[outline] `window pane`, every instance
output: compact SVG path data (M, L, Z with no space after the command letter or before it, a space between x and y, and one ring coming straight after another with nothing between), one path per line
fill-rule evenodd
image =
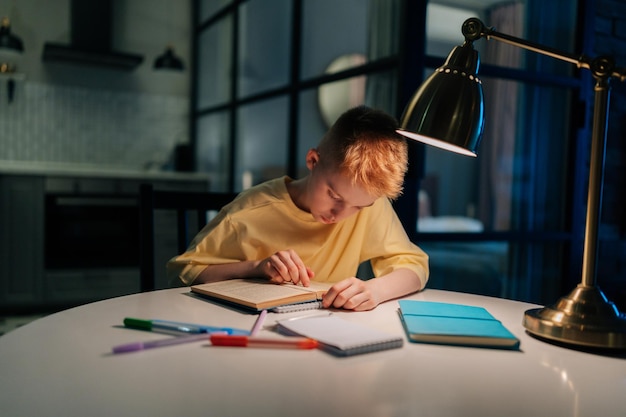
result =
M316 148L321 138L326 132L328 128L320 110L318 99L318 93L317 89L312 89L304 91L300 94L299 105L298 130L297 157L298 177L303 177L308 171L305 162L305 157L308 150L312 148Z
M425 146L425 174L420 194L420 216L433 217L463 217L471 219L477 219L476 207L477 203L478 168L479 163L477 158L466 157L433 147Z
M565 222L566 192L567 159L570 133L568 127L570 92L562 88L553 88L485 77L482 79L485 98L485 129L477 158L466 157L427 146L425 150L425 178L420 196L421 216L453 217L480 221L485 231L536 231L541 232L566 230L568 226Z
M210 187L212 191L228 191L228 177L230 156L229 135L229 117L227 112L221 112L215 113L199 118L197 123L196 160L197 171L209 173L210 181Z
M252 185L286 174L287 150L287 129L288 101L287 97L281 97L274 99L268 100L240 107L237 114L237 154L235 170L235 190L239 191Z
M425 242L418 245L429 255L430 276L427 288L451 290L506 298L509 294L508 287L509 242ZM443 226L431 225L436 229Z
M461 5L457 6L440 4L430 1L427 6L426 35L426 55L446 57L454 47L463 43L464 39L463 35L461 31L462 23L470 17L481 17L477 10ZM473 46L480 52L482 58L482 47L484 42L476 41Z
M382 110L397 118L399 117L397 109L397 71L394 70L376 73L371 73L367 75L365 102L368 106Z
M363 104L365 99L367 77L362 75L328 83L319 86L317 96L319 110L324 120L326 126L331 126L341 114L350 108ZM345 62L349 63L356 59L360 59L361 55L346 56Z
M283 86L288 83L290 71L291 23L291 0L251 0L241 5L240 24L240 36L238 74L238 97L244 97L270 89Z
M511 229L526 231L560 231L569 229L565 207L569 204L567 191L568 161L570 138L570 104L572 100L572 91L562 88L553 88L520 83L520 107L518 115L518 126L514 152L515 156L513 163ZM497 124L486 124L486 128L492 126L488 136L495 142L500 136L496 130ZM501 99L494 97L494 109L490 110L492 117L498 117ZM508 83L501 80L495 80L501 84ZM487 78L483 83L493 81Z
M340 56L358 54L367 57L367 61L389 56L397 52L397 20L399 5L399 1L395 0L384 1L370 0L303 0L303 18L301 78L306 79L323 74L331 63ZM355 61L354 66L360 64Z
M230 93L231 77L229 69L232 56L232 17L228 17L208 28L200 34L198 42L198 72L202 75L198 77L198 88L197 109L202 109L206 107L224 103L228 101L230 97Z
M574 289L574 287L562 289L562 284L568 278L563 276L564 272L564 260L565 246L562 242L557 242L522 244L511 244L510 259L510 270L508 288L509 298L543 304L552 304L561 296ZM573 275L580 277L580 270L573 271Z
M427 8L427 36L426 51L427 55L446 57L453 47L462 44L464 40L461 30L462 22L471 17L479 17L487 27L493 27L499 32L531 41L568 53L575 54L582 51L574 51L576 20L576 1L564 0L549 2L542 2L530 0L497 3L486 7L472 6L461 0L447 1L445 5L430 1ZM479 51L482 63L514 68L520 68L566 76L571 74L576 66L564 62L497 41L481 39L473 43L474 47Z
M385 72L373 73L348 78L324 84L317 89L317 102L319 111L326 126L330 127L343 112L362 104L385 111L395 116L396 112L396 92L397 78L394 70Z
M207 20L213 16L213 15L231 2L231 0L199 0L199 8L198 21L203 22Z
M306 168L304 158L308 149L316 147L319 141L326 131L342 113L353 107L363 104L385 111L395 117L397 78L394 71L388 71L349 78L331 83L323 84L319 88L305 91L300 96L300 101L298 135L298 171L301 175L306 173Z
M520 244L502 241L470 242L452 241L454 242L423 242L417 244L429 254L430 276L427 286L428 288L458 291L527 301L545 304L555 302L560 295L560 288L564 246L559 242L536 244Z

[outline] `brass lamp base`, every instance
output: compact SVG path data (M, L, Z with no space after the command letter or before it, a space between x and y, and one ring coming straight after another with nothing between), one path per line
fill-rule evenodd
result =
M527 310L524 315L523 324L528 332L538 337L557 342L589 348L612 349L626 349L626 317L620 313L612 302L609 301L598 287L579 285L569 294L559 299L553 306L536 309Z

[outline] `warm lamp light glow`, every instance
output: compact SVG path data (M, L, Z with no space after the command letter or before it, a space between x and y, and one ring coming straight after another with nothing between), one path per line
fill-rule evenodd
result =
M477 156L476 153L459 146L457 146L448 142L433 138L421 135L401 129L398 129L396 132L410 139L418 141L441 149L464 155L475 157Z

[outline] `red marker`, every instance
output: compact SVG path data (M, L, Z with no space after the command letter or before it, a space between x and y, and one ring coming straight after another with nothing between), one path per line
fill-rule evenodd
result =
M317 340L306 338L297 338L297 337L281 339L252 337L246 336L220 334L211 334L210 339L212 345L219 346L244 347L259 348L273 348L296 349L313 349L319 346Z

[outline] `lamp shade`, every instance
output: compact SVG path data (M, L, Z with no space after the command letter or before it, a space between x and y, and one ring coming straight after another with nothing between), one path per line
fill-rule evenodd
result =
M184 66L182 60L175 55L172 47L168 46L163 54L157 57L154 62L153 68L159 70L171 70L184 71Z
M20 53L24 51L22 40L18 37L12 34L10 28L10 23L8 17L3 17L0 26L0 48L2 48L14 51Z
M482 84L476 74L480 63L478 52L473 48L472 43L466 41L462 46L458 46L453 49L443 66L437 69L420 87L407 105L401 118L399 133L411 139L454 152L474 157L482 136L484 124L484 110Z

